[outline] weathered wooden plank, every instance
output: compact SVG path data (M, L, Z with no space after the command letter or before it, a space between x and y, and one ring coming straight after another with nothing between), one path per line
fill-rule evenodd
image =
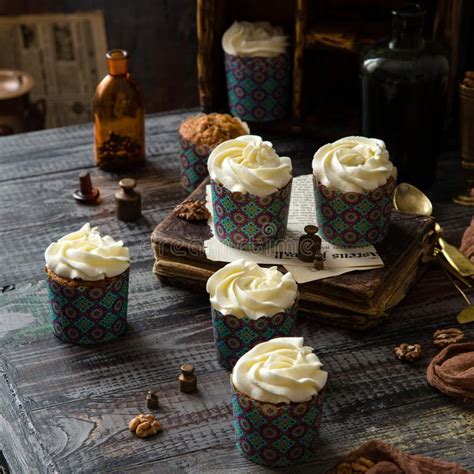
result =
M116 221L113 211L113 195L118 177L91 168L94 182L100 186L105 201L99 207L79 207L70 197L78 173L76 160L81 155L81 167L90 167L84 154L91 143L90 129L79 127L47 133L38 142L32 134L0 141L0 232L0 285L15 284L17 289L0 294L0 447L15 472L98 472L223 472L270 472L243 459L234 448L230 419L228 374L217 365L213 350L207 294L162 285L152 274L152 255L149 236L154 227L184 195L179 183L177 125L188 112L155 117L148 121L151 151L148 167L136 173L144 199L144 217L132 225ZM463 300L438 268L432 267L393 314L388 323L363 335L327 328L301 317L297 330L318 351L331 375L317 460L286 472L324 472L339 456L368 439L379 437L408 451L454 460L474 469L474 456L469 449L471 414L426 384L425 368L436 350L431 344L431 335L437 327L455 326L455 315L463 306ZM129 309L130 330L121 340L93 349L63 344L50 333L43 269L43 251L50 242L87 221L99 226L103 232L122 238L131 249L132 263ZM450 204L449 198L459 184L459 167L452 163L441 163L440 186L431 193L438 199L434 210L454 243L470 220L471 210ZM144 395L151 386L159 388L164 432L152 440L137 440L125 427L132 415L144 409ZM316 140L273 139L278 151L294 158L295 174L309 173ZM177 391L177 373L180 362L195 362L199 378L200 393L189 397ZM421 342L426 358L412 365L396 361L391 349L401 342ZM16 149L21 162L16 167L10 161ZM467 337L474 337L473 327L465 326ZM25 417L30 421L18 425L14 420Z

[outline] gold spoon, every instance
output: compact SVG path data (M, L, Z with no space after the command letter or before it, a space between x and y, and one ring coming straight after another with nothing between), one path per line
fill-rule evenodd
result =
M400 183L395 189L393 199L393 204L395 209L406 213L431 216L433 208L430 200L424 193L417 188L407 183ZM442 228L438 223L435 223L435 231L439 234L437 243L442 254L451 266L463 277L474 275L474 264L466 257L454 246L450 244L441 236Z

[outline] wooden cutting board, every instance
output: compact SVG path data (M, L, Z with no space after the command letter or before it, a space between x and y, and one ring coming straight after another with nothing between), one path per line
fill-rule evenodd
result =
M401 301L423 270L425 264L431 257L435 239L433 218L400 213L393 211L389 236L376 247L386 266L372 270L356 271L338 276L299 285L300 299L300 310L314 317L337 325L359 329L367 329L379 323L387 316L390 309ZM170 283L195 288L204 289L207 280L212 273L226 264L206 259L203 243L212 236L209 226L204 222L190 222L177 218L172 211L155 229L151 237L155 258L154 272L161 279ZM205 186L210 182L206 180L187 198L205 200Z

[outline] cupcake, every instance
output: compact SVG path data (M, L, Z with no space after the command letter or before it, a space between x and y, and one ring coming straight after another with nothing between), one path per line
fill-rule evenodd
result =
M110 236L101 236L96 228L92 228L86 223L82 228L61 238L56 242L50 244L45 252L45 256L51 319L54 334L63 341L78 344L95 344L112 340L123 334L126 329L129 271L129 251L122 241L116 241Z
M225 65L229 106L231 113L247 121L264 122L276 120L284 118L288 113L290 101L291 71L291 61L288 52L288 38L280 27L276 27L267 22L234 22L224 34L222 40L222 46L225 53Z
M237 448L245 458L257 463L272 467L288 466L295 463L308 461L313 457L318 444L318 431L322 414L322 399L328 375L326 371L321 370L322 364L311 347L304 346L303 337L284 337L270 340L257 345L238 360L231 375L233 420Z
M265 141L259 136L247 135L220 144L212 152L208 161L208 166L211 182L213 217L216 237L228 246L244 250L256 250L272 246L285 237L287 225L292 183L292 166L290 157L280 157L274 150L271 142Z
M362 137L347 137L321 147L315 154L313 161L314 190L318 225L325 240L340 247L363 247L381 242L388 235L393 193L396 184L397 170L390 161L388 152L382 140Z
M181 125L179 129L179 137L181 148L180 161L182 185L186 191L191 192L198 186L207 175L207 160L210 153L216 146L223 142L249 133L249 129L246 123L237 118L227 114L221 114L213 113L211 114L200 114L188 117Z
M276 267L266 268L261 267L256 263L240 259L226 265L211 276L207 283L207 290L210 296L214 341L214 345L220 364L227 369L232 369L235 363L240 357L257 344L276 337L293 335L297 316L297 285L291 273L282 274Z

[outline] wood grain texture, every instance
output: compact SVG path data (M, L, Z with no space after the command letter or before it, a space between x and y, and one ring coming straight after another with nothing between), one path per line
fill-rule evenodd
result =
M271 472L247 461L234 449L229 398L228 373L219 366L214 356L208 300L204 293L162 284L154 277L150 234L157 223L185 196L179 183L177 126L190 111L147 118L147 167L135 174L144 198L143 218L135 224L120 223L114 218L113 195L119 175L109 175L94 168L90 152L92 141L90 126L75 127L0 139L0 286L15 285L15 289L0 294L0 449L13 473L141 472L187 473L216 472ZM473 414L426 383L425 370L436 349L430 342L434 329L455 325L454 315L463 307L463 301L438 268L433 266L393 313L387 324L363 334L327 327L301 317L296 331L318 352L330 374L319 447L314 461L282 472L324 473L339 457L368 439L379 437L407 451L456 461L473 470L472 436ZM114 237L121 237L131 249L132 261L129 306L129 328L123 339L95 348L78 347L62 343L50 333L42 251L53 240L89 220ZM436 197L435 211L452 242L458 243L463 227L469 223L471 211L454 205L448 199L460 183L458 162L452 160L441 163L440 184L431 194ZM145 391L153 387L159 390L160 408L156 413L163 425L163 433L144 441L134 437L126 428L130 417L145 409ZM308 171L317 141L272 137L278 151L293 157L297 175ZM95 185L99 185L104 199L98 207L79 207L70 197L81 169L90 169ZM395 359L391 349L401 342L421 342L426 357L411 366ZM191 396L178 391L179 364L188 361L196 365L199 392ZM466 337L474 337L473 325L465 327Z

